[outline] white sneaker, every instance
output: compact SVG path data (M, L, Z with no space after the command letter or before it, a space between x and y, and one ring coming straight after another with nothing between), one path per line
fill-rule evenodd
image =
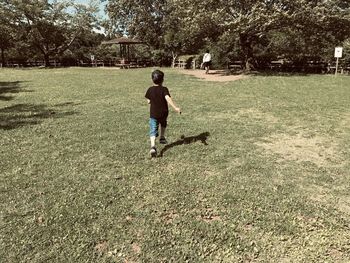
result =
M157 151L155 147L152 147L150 151L151 158L152 156L153 158L157 156Z

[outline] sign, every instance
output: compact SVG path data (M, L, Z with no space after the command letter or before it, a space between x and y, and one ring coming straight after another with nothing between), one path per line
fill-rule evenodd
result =
M341 47L336 47L335 50L334 57L337 58L341 58L342 56L343 48Z
M95 55L91 55L91 60L93 61L95 57L93 56Z

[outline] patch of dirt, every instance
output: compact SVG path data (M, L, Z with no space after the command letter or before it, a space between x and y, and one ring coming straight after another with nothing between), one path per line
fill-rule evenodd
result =
M108 242L106 240L102 240L104 241L101 241L95 245L94 249L95 253L99 254L103 254L103 253L107 252L108 248Z
M206 211L199 216L198 215L198 220L201 220L207 223L210 223L216 221L222 221L221 217L210 208L209 207Z
M132 246L132 251L137 254L140 254L141 252L141 248L137 243L133 243Z
M341 159L337 152L337 144L327 138L320 136L309 137L302 134L293 135L293 136L286 134L277 134L272 136L264 139L267 142L261 142L255 143L260 147L264 148L267 153L278 154L280 155L282 160L290 160L298 162L311 162L315 164L320 167L323 166L339 166L339 162Z
M174 211L168 211L170 212L165 212L162 216L163 222L164 220L167 224L171 224L173 221L174 220L180 216Z
M343 258L344 254L340 249L335 248L331 248L328 250L328 254L333 258L331 259L338 260L340 261Z
M248 78L248 76L244 75L227 75L225 70L212 70L207 74L206 75L204 70L179 70L180 73L193 76L200 79L205 81L209 81L224 82L235 81Z

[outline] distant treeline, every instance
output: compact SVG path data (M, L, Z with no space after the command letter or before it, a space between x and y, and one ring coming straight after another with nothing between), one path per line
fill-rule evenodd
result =
M146 44L130 46L130 58L150 61L154 65L170 66L183 54L203 54L206 49L211 49L214 67L228 67L239 64L242 70L263 69L294 71L308 71L323 72L334 63L334 47L344 46L344 55L340 63L344 66L350 64L350 2L334 0L321 1L309 0L267 0L255 1L185 0L181 1L165 0L144 1L141 9L139 0L129 0L127 5L122 1L107 1L106 11L109 18L101 20L98 16L98 6L77 4L67 1L51 1L35 0L25 1L5 0L0 2L0 48L2 65L49 66L53 63L57 65L68 66L87 64L91 62L91 56L109 66L119 59L119 46L101 45L101 42L123 35L143 41ZM95 31L103 27L104 34Z

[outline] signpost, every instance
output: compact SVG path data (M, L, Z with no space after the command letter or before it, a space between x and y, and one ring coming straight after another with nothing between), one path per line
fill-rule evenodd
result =
M343 57L342 56L343 48L341 47L336 47L335 50L334 56L337 60L336 59L336 64L335 75L337 75L338 70L339 58Z
M91 60L91 65L94 66L94 62L95 56L93 55L90 56Z

